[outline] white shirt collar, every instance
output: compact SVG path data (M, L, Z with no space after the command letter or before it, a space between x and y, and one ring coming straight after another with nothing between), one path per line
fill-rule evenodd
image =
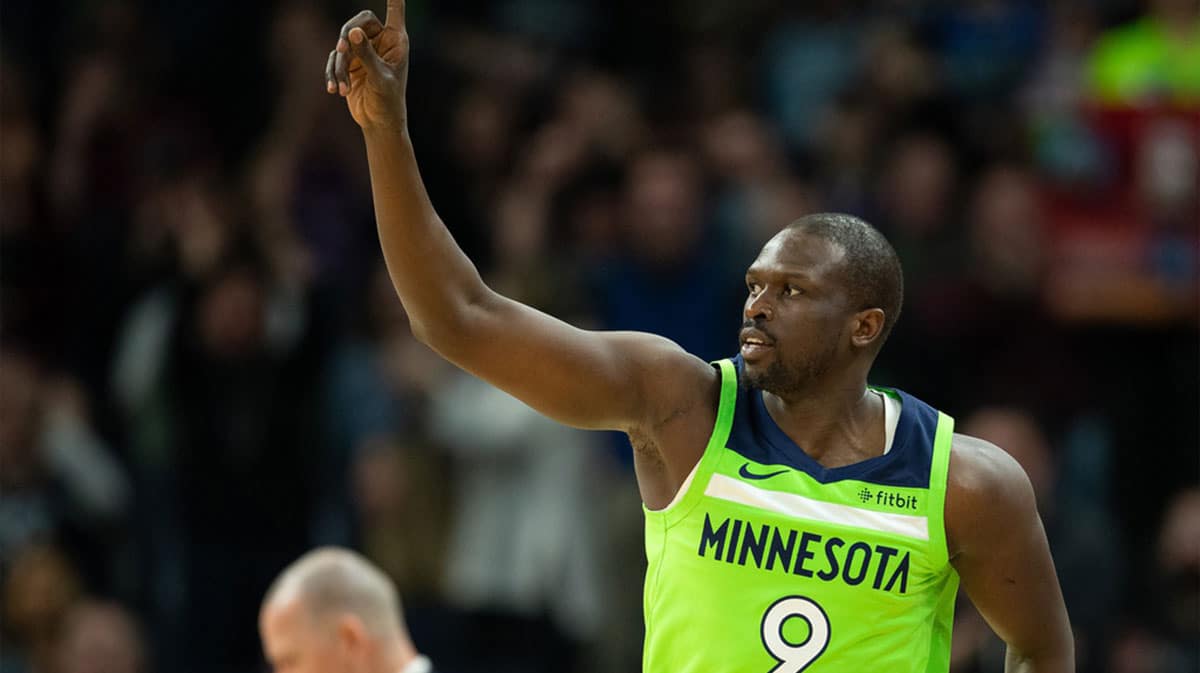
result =
M403 669L398 673L432 673L432 664L430 659L421 655L419 655Z

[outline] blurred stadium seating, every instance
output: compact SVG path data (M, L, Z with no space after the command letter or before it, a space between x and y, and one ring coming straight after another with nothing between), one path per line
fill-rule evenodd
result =
M0 673L239 673L264 670L254 623L265 586L288 561L316 543L360 548L400 583L415 640L448 673L637 671L641 641L641 518L624 439L562 429L444 364L413 339L381 267L362 141L341 100L324 94L322 69L340 22L362 7L348 1L5 0L0 26ZM862 215L890 236L906 265L907 304L875 375L940 405L968 429L1011 450L1033 477L1078 638L1080 672L1169 673L1200 670L1200 10L1194 0L968 0L632 2L628 0L410 0L412 133L435 206L491 284L503 292L588 327L658 331L709 360L733 353L743 270L766 237L802 213L835 209ZM965 602L956 623L955 673L1002 671L1003 650Z

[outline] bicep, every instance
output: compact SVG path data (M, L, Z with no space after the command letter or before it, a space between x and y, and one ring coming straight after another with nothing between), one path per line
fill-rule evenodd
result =
M986 621L1017 657L1049 662L1048 667L1039 666L1033 670L1059 670L1059 665L1066 665L1072 649L1069 622L1042 521L1038 515L1034 493L1029 481L1017 462L997 448L973 439L980 443L952 456L952 478L947 497L947 523L954 545L952 561L961 578L962 587Z
M667 339L655 335L633 332L605 332L584 330L506 297L489 292L485 298L465 309L453 332L427 336L426 343L449 361L518 398L532 408L564 424L587 429L631 430L652 421L659 408L688 404L688 397L700 398L706 390L704 382L715 380L715 370Z

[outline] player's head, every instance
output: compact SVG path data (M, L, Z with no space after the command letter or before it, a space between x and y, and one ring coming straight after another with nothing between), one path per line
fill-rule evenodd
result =
M402 621L397 591L389 578L360 555L344 549L322 548L308 553L287 567L269 589L260 612L259 627L266 655L275 673L318 673L326 671L341 671L357 673L392 673L416 655Z
M842 375L849 370L864 377L900 313L904 285L898 256L882 234L861 219L845 214L822 213L809 215L794 222L767 242L748 270L746 280L749 293L744 308L741 341L748 384L785 397L800 393L830 375ZM753 346L754 341L766 342L764 346Z

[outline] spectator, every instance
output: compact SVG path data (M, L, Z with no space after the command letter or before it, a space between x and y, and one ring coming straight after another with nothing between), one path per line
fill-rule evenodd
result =
M1160 526L1155 558L1143 560L1152 567L1155 583L1151 612L1147 619L1127 623L1110 648L1109 669L1115 673L1181 673L1194 670L1200 663L1195 644L1200 634L1197 606L1200 599L1200 505L1200 491L1193 486L1176 494L1171 500Z
M598 270L597 297L600 322L607 328L644 330L670 337L687 350L707 359L716 359L732 348L741 293L735 269L748 264L749 259L730 259L727 248L717 241L705 217L700 168L688 154L668 151L651 151L633 158L626 181L621 255Z
M457 491L445 463L432 447L413 444L403 445L394 437L380 436L368 439L357 448L350 476L352 490L351 497L357 514L358 542L364 553L394 580L406 598L409 610L420 614L426 610L436 610L445 591L447 545L454 523L449 514L449 499ZM454 648L454 638L445 633L430 636L423 640L432 651L441 644ZM397 531L404 531L403 537L396 535Z
M23 547L9 560L3 584L2 600L4 646L0 652L0 664L5 672L33 671L37 673L53 670L55 654L58 650L56 638L71 606L81 595L81 579L77 570L60 549L46 544L31 544Z
M740 258L749 259L775 234L788 223L816 209L815 196L792 173L773 131L748 111L736 111L714 119L708 123L709 131L703 134L703 148L709 171L721 181L723 188L714 207L715 215L722 237L745 246L739 253Z
M920 292L924 284L939 274L956 268L956 233L952 222L958 187L958 158L945 140L931 133L915 132L902 136L893 143L880 174L877 210L879 225L904 261L906 288L912 292Z
M818 3L814 9L788 9L789 15L776 22L766 40L761 60L763 68L764 93L770 114L791 146L802 149L810 147L817 139L812 135L827 107L858 69L860 55L855 48L861 38L861 24L847 20L846 11L834 9L837 3Z
M51 379L29 355L6 345L0 349L0 487L5 495L0 501L0 568L14 559L27 544L53 542L68 546L74 557L89 560L88 575L94 581L111 583L110 562L116 547L112 533L119 529L131 500L131 483L110 449L91 425L86 397L80 386L68 378Z
M1134 21L1104 33L1097 42L1089 61L1091 96L1100 103L1133 105L1162 99L1189 108L1200 104L1200 9L1191 0L1148 0L1148 13Z
M115 603L83 601L72 607L67 614L56 646L57 656L53 673L142 673L149 670L145 645L134 619L123 607Z
M379 438L399 434L417 422L413 407L420 403L404 371L404 363L413 361L403 355L417 347L410 335L407 319L395 297L385 266L377 262L370 278L365 299L356 302L356 320L333 349L323 379L323 425L321 473L333 478L322 480L315 532L316 543L350 545L356 536L349 495L351 467L366 444Z
M988 97L1007 94L1017 86L1027 71L1030 57L1042 41L1044 18L1038 4L1021 0L975 0L950 6L934 19L933 30L948 86L961 95L973 98Z
M312 425L316 372L315 354L286 331L273 331L268 319L272 304L266 272L250 251L219 239L196 251L197 279L176 289L162 289L166 311L148 327L159 358L126 397L139 444L139 465L150 507L143 530L155 569L156 604L168 613L155 626L187 634L187 661L194 666L248 667L258 654L252 636L254 599L284 558L307 544L311 524L316 431ZM239 607L247 628L237 631L215 628ZM241 549L238 559L231 559L226 551L231 544ZM195 591L213 585L230 587L225 592ZM188 606L186 613L174 613L176 600ZM213 478L224 484L220 492L210 489ZM172 577L182 584L167 590Z
M1161 628L1175 655L1185 665L1180 670L1193 669L1200 665L1200 655L1193 646L1200 637L1200 490L1193 488L1178 493L1169 502L1159 533L1156 568L1159 579L1162 624Z
M544 418L507 394L460 370L446 370L443 380L431 391L430 434L450 452L455 496L452 534L447 558L446 595L450 602L468 613L463 630L475 651L485 654L487 671L554 671L579 665L580 643L596 637L602 618L599 556L603 548L592 506L599 498L594 437ZM535 303L544 286L542 269L530 264L546 250L544 220L527 209L510 203L500 208L493 247L499 260L490 284L510 296ZM461 662L463 670L480 670L472 662ZM561 290L568 278L551 279ZM558 312L570 313L569 305Z
M987 168L981 175L970 198L966 233L969 244L966 263L949 264L943 276L935 277L932 285L912 287L910 307L925 332L917 338L927 346L936 344L936 353L971 365L948 372L945 384L956 391L954 397L968 407L997 402L1030 406L1039 418L1068 418L1081 406L1083 395L1078 385L1083 379L1058 326L1047 313L1039 291L1046 272L1044 218L1031 175L1024 167L1002 164ZM1058 375L1050 376L1038 390L1029 390L1023 380L1016 380L1014 372L1032 366ZM1015 333L1005 326L1022 325Z

